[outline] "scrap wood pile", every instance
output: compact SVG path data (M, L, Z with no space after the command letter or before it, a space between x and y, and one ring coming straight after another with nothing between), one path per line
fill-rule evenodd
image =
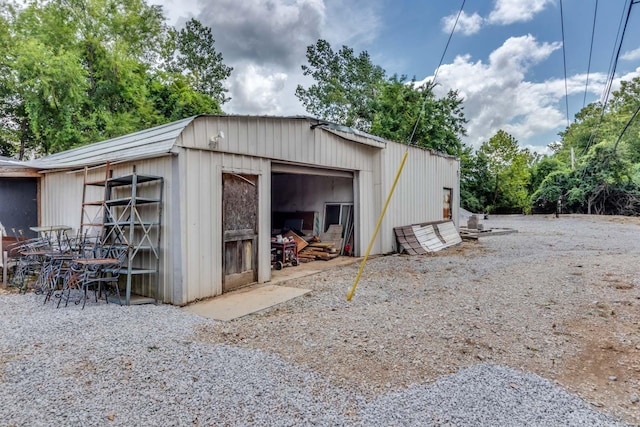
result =
M298 244L298 257L301 262L307 262L315 260L328 260L333 259L339 256L342 250L342 225L331 225L327 231L318 237L314 236L312 240L308 243L291 231L284 236L292 236Z
M329 260L335 258L339 256L339 249L334 246L336 245L332 242L310 242L298 255L301 261L312 260Z

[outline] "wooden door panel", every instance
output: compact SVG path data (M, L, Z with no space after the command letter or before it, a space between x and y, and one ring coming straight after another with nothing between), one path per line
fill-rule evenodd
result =
M257 176L251 175L223 174L223 234L224 238L223 257L223 293L257 281L257 267L258 203Z

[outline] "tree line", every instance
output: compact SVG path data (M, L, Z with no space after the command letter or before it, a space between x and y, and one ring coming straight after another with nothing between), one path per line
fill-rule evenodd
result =
M199 114L223 114L222 106L229 100L225 82L233 71L216 50L212 30L193 18L178 30L166 24L160 6L149 5L143 0L62 0L36 1L0 0L0 155L21 158L44 155L125 134ZM433 82L420 83L405 76L391 75L373 62L366 51L357 53L346 45L336 51L326 40L308 46L302 72L313 80L309 87L298 86L295 94L310 115L392 140L431 149L458 157L461 163L461 206L473 212L521 213L554 211L560 202L565 212L640 215L640 126L636 119L640 97L640 77L623 83L605 106L597 102L586 106L560 135L560 141L550 145L554 154L544 157L519 146L517 139L501 130L475 150L461 140L466 134L463 100L454 89L441 97L435 96Z
M298 86L296 94L309 113L321 118L344 124L389 139L435 150L458 157L461 163L461 206L473 212L508 213L552 212L561 206L562 212L608 214L640 215L640 126L636 119L640 101L640 78L622 83L606 106L595 103L589 105L577 114L574 122L560 134L561 140L550 145L553 154L544 156L521 147L514 137L501 129L475 151L461 140L466 134L463 101L454 89L441 98L434 96L432 83L417 84L415 79L408 81L406 76L387 76L385 70L373 64L367 52L356 54L347 45L336 51L324 39L307 48L307 64L302 66L304 74L313 77L314 83L307 88Z

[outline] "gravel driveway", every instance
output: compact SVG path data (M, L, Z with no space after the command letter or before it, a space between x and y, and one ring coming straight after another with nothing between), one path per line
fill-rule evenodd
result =
M560 218L508 216L485 220L485 226L516 228L519 233L482 238L431 256L395 255L370 259L352 302L344 301L358 268L356 263L285 284L313 290L310 294L259 313L226 323L207 320L172 306L121 307L102 304L56 309L34 294L0 293L0 425L287 425L351 425L374 426L407 425L630 425L640 423L640 268L640 220L615 217L564 216Z

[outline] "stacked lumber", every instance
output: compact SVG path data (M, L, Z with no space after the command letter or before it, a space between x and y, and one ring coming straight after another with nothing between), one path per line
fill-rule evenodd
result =
M298 253L299 259L318 260L323 260L327 261L331 259L335 258L339 256L339 249L334 246L336 245L332 242L310 242L305 248Z

